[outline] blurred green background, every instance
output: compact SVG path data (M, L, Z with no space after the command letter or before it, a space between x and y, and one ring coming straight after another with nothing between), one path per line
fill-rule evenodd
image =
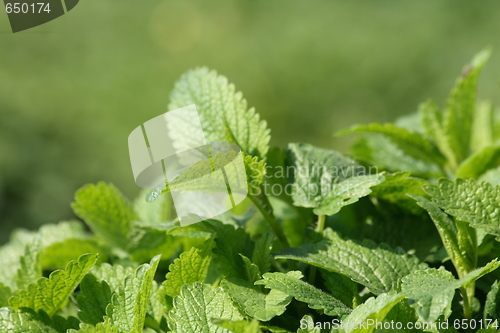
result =
M82 0L74 10L50 23L16 34L11 32L6 14L0 13L0 242L4 242L13 227L35 228L40 224L73 218L69 205L76 190L85 183L103 180L115 183L130 199L139 193L132 176L128 154L127 135L139 124L167 110L169 92L177 78L188 69L197 66L209 66L230 79L268 123L272 131L272 144L282 146L291 141L305 141L321 146L347 151L349 138L333 138L331 133L356 123L393 121L396 117L415 111L420 102L432 98L442 105L456 78L474 53L488 45L493 45L493 56L481 76L479 96L500 104L500 1L293 1L289 0L239 1Z

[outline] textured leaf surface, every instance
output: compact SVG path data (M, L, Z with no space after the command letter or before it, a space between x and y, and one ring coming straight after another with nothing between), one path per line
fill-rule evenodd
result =
M470 144L476 99L476 93L478 77L482 69L490 55L491 51L487 49L475 55L471 63L466 67L462 76L458 79L454 88L451 93L447 102L446 111L444 115L442 124L444 133L448 140L450 146L454 153L456 159L453 164L457 165L469 155L470 149Z
M57 333L57 331L39 321L34 319L30 314L22 312L15 311L11 309L7 308L0 308L0 332L11 333Z
M69 238L57 243L52 244L43 250L41 257L41 263L44 269L51 269L64 268L69 261L86 253L99 253L99 257L97 263L107 260L107 254L100 245L93 239L87 239Z
M121 333L118 329L118 327L114 326L108 321L107 321L103 323L99 323L95 326L86 324L81 324L79 330L68 330L68 333Z
M77 301L79 309L78 317L85 323L95 325L103 321L106 314L106 308L111 301L112 293L108 284L104 281L99 282L93 274L87 274L83 279L80 285L80 290L81 294L77 296Z
M307 303L310 308L319 310L330 316L343 315L350 313L351 309L341 302L330 295L322 291L307 283L300 280L302 276L301 272L297 271L293 271L286 274L277 272L275 273L267 273L263 275L263 279L255 283L258 285L263 285L267 288L280 291L288 295L292 296L299 301Z
M128 236L130 229L130 221L138 219L131 205L119 191L113 185L100 182L96 185L87 185L78 190L75 195L75 202L73 202L72 207L76 215L83 219L96 235L112 245L125 249L128 243Z
M72 261L67 265L65 270L57 270L51 273L49 278L42 277L35 283L28 286L27 290L20 290L17 296L12 297L10 301L11 306L15 309L25 307L30 308L37 312L41 309L51 316L53 315L66 304L68 298L78 285L85 275L95 263L97 259L97 255L93 254L86 254L81 256L78 260Z
M500 186L494 186L486 182L479 182L473 179L458 179L454 182L446 179L440 179L437 185L429 185L423 188L432 197L432 201L447 213L462 221L469 222L473 227L482 229L496 236L500 236Z
M169 313L172 319L169 323L170 327L174 332L181 333L228 333L230 331L213 323L213 319L224 319L232 321L238 321L244 319L238 310L234 305L231 299L222 288L216 288L206 284L198 283L193 283L195 284L182 286L180 295L174 298L174 309Z
M415 158L409 155L392 141L386 137L378 134L374 134L367 137L364 136L357 139L352 147L352 156L358 160L363 161L369 164L391 172L408 171L413 175L424 176L429 176L444 175L440 169L436 164Z
M300 325L298 331L297 329L297 333L321 333L321 331L319 328L315 328L315 323L312 317L308 315L305 315L300 321Z
M294 167L294 182L292 188L293 205L314 208L314 213L318 215L332 215L336 213L344 206L354 203L371 192L370 187L381 183L384 178L380 175L367 175L367 171L353 160L337 152L312 146L307 144L290 144L288 148L288 164Z
M181 254L179 258L174 260L174 263L169 267L170 272L166 275L166 279L163 283L166 294L171 297L179 295L182 285L187 284L191 284L195 282L204 282L207 275L209 265L212 257L213 239L211 238L202 244L191 249Z
M116 292L119 288L123 286L123 282L126 277L134 273L134 268L130 267L126 267L119 265L111 265L108 263L103 263L103 264L95 266L91 269L90 273L96 277L97 281L105 281L109 286L112 292Z
M286 307L293 298L287 294L277 290L271 290L267 295L261 292L258 287L247 281L233 278L222 280L221 285L228 294L240 307L246 314L261 321L268 321L274 317L282 314L286 311Z
M484 311L484 319L496 319L500 318L500 285L498 281L495 281L487 295Z
M144 264L138 267L134 274L127 276L124 281L123 287L118 289L118 292L113 295L111 302L106 311L108 316L111 320L112 324L118 327L120 331L134 333L142 333L150 294L155 273L161 257L157 256L148 264Z
M382 322L393 307L401 301L406 296L402 293L391 292L382 294L375 298L374 297L370 298L362 304L355 308L352 312L344 321L347 323L364 323L367 325L358 325L358 327L349 328L343 331L346 333L372 333L376 328L375 324L369 325L369 323Z
M10 287L6 286L1 282L0 283L0 308L5 307L9 305L9 300L12 295L12 291L11 291Z
M170 96L171 102L168 109L172 110L193 104L196 106L207 142L232 142L237 144L244 153L264 159L267 153L270 137L266 122L260 120L254 109L248 109L246 101L240 92L236 92L234 85L229 83L225 77L205 68L199 68L189 71L178 80ZM183 138L189 131L184 128L178 128L178 137Z
M451 313L451 303L456 289L472 283L481 277L495 270L500 266L500 262L494 260L484 267L476 269L465 276L460 280L456 280L450 272L443 269L437 269L433 268L415 272L403 278L401 284L402 292L406 294L410 301L411 306L415 308L420 319L425 322L435 322L442 314L446 320Z
M423 197L412 196L422 208L427 210L439 233L444 246L460 276L476 267L476 260L475 256L476 240L471 238L471 233L467 231L467 225L464 225L464 222L454 221L446 214L433 202Z
M259 322L255 319L250 322L244 320L236 321L222 320L218 319L220 320L214 320L213 322L217 325L221 327L226 328L232 332L237 333L260 333L261 331L259 327Z
M420 264L417 258L401 252L395 252L389 249L374 246L372 243L358 244L351 241L342 239L330 229L326 229L322 240L314 244L305 244L298 248L287 249L281 252L275 257L279 259L291 259L303 262L331 271L337 272L347 276L356 282L365 286L376 295L395 290L399 279L413 272L426 267L425 264Z
M30 283L35 283L42 275L42 269L40 259L40 241L37 237L34 242L26 246L25 253L20 259L21 266L18 270L17 274L15 278L18 289L26 289Z
M387 137L391 140L401 149L407 154L413 157L421 160L434 162L438 164L442 163L444 159L437 147L428 139L421 134L405 128L395 126L394 124L388 123L385 124L374 123L366 125L355 126L351 128L340 132L338 135L342 135L359 132L364 132L381 134Z
M468 158L460 165L455 174L456 178L478 178L482 175L489 170L497 167L500 163L500 146L489 146L476 153L472 155Z
M423 191L422 186L429 183L426 180L418 178L410 177L410 172L401 172L393 174L384 174L385 181L371 188L372 190L371 195L376 197L381 198L404 207L413 213L418 213L422 211L407 194L425 196L425 192Z
M252 255L252 262L256 264L261 274L267 273L270 269L271 263L271 251L273 243L274 236L271 232L267 232L260 238L256 241L255 248Z

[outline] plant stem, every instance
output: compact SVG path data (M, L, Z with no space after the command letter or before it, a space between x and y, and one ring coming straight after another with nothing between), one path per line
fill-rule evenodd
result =
M460 290L462 294L463 299L464 315L465 319L469 319L469 321L472 317L471 306L468 293L467 292L466 288L462 287L461 286Z
M274 216L272 208L267 200L267 197L262 197L268 202L263 202L256 196L250 194L249 197L255 205L269 225L272 230L280 243L283 249L290 247L289 243L285 235L283 230Z
M326 215L319 215L318 218L318 223L316 227L316 231L320 233L322 233L325 227L326 217ZM309 278L308 280L310 284L314 284L314 283L316 276L317 269L316 266L311 266L309 274Z

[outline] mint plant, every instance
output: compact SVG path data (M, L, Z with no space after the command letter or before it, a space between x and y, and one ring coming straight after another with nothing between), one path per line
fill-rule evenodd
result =
M209 332L240 333L275 332L495 332L499 330L500 306L500 260L500 112L487 102L476 101L477 79L491 52L486 49L474 57L456 83L442 112L433 101L424 102L415 114L399 119L393 124L357 125L336 135L358 134L350 155L302 143L292 143L285 149L269 146L270 132L265 123L227 79L205 68L192 69L179 79L171 95L170 110L195 103L208 141L228 141L241 147L249 190L247 199L230 212L195 224L179 226L169 193L176 184L175 180L156 190L143 192L131 203L112 183L87 184L77 191L71 207L80 220L44 225L38 231L16 230L0 251L0 332L69 333ZM179 174L180 180L215 165L209 161L196 164ZM189 121L175 131L180 144L190 141Z

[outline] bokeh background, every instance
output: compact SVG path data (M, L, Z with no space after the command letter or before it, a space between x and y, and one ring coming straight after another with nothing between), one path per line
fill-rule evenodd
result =
M442 106L456 78L474 53L488 45L493 46L493 55L480 80L479 96L500 104L500 2L495 0L472 1L331 1L265 0L260 1L84 0L70 13L45 25L15 34L11 32L6 14L0 12L0 243L5 242L13 227L37 228L40 224L73 218L69 205L75 191L84 184L102 180L113 182L131 199L139 192L133 180L128 154L127 136L139 124L168 110L169 92L180 75L191 67L207 66L228 77L268 123L272 131L272 144L282 146L291 141L305 141L324 147L348 151L349 138L333 138L332 133L355 123L384 122L415 111L419 103L431 97Z

